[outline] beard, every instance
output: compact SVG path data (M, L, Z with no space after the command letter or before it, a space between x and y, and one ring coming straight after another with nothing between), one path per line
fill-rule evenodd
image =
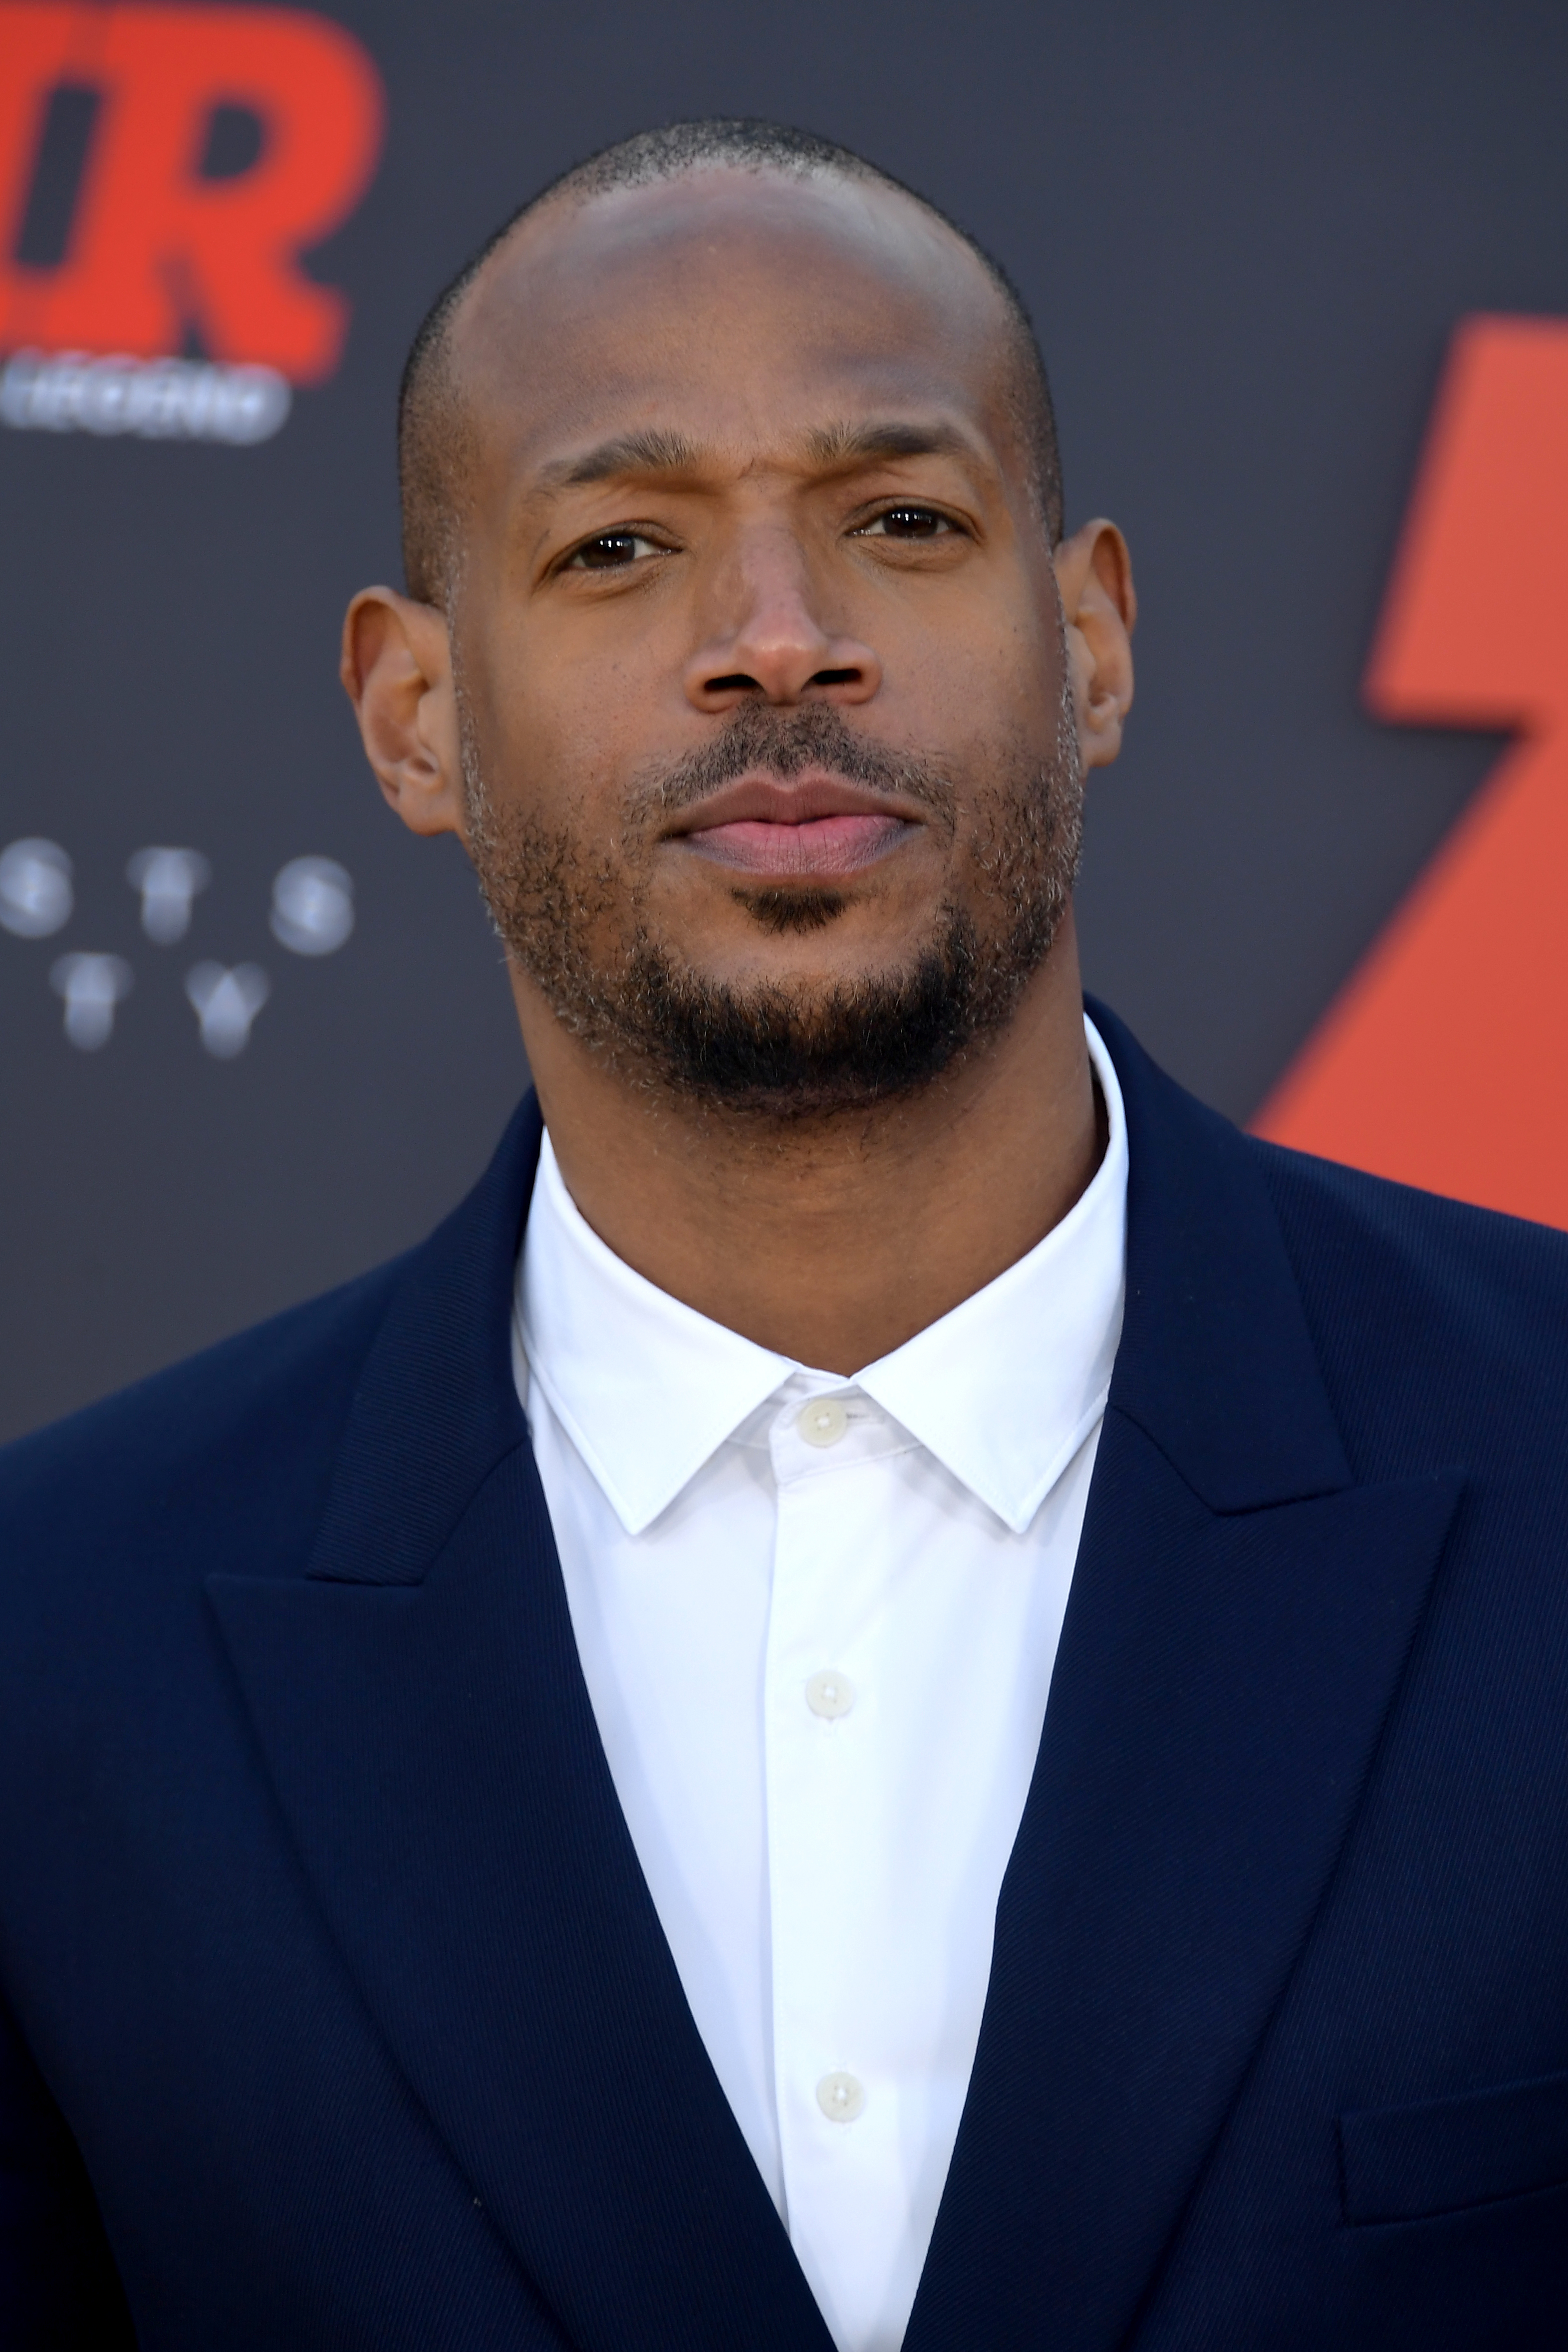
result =
M1053 942L1076 882L1081 843L1082 781L1064 647L1064 685L1050 758L1012 744L994 753L984 784L962 795L937 762L890 752L855 734L833 706L746 704L700 751L637 776L624 803L616 856L568 826L553 831L498 802L486 784L470 705L457 683L469 850L495 931L567 1029L635 1080L688 1102L778 1118L822 1117L896 1098L928 1085L985 1035L1004 1026ZM735 985L703 971L648 921L648 866L668 817L750 773L788 778L812 767L916 802L969 868L971 904L949 898L905 961L846 982L765 981ZM849 903L833 886L784 889L737 881L733 895L765 933L827 928Z

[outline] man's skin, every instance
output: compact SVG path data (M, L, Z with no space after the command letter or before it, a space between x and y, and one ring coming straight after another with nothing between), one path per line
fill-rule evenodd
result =
M447 613L380 586L357 596L346 619L342 674L384 794L415 832L468 835L453 643L482 772L497 809L590 843L605 877L606 933L626 917L621 814L639 771L691 753L749 699L784 709L826 701L859 737L939 764L965 801L995 773L987 747L1012 741L1046 765L1058 738L1065 646L1083 767L1115 759L1131 695L1133 593L1126 544L1112 524L1091 521L1050 551L1018 428L1005 310L979 261L938 220L877 184L707 166L674 180L545 206L497 253L462 304L452 347L467 429L460 561ZM868 1107L773 1118L693 1099L571 1029L513 957L511 974L528 1056L565 1181L585 1218L623 1261L699 1311L786 1357L847 1376L889 1352L1007 1268L1064 1216L1092 1174L1100 1148L1070 908L1012 1013L927 1084ZM986 883L956 829L816 772L782 782L758 771L712 805L676 812L647 863L645 920L696 969L742 989L766 980L805 1004L831 987L910 966L951 901L978 909ZM760 892L820 893L827 884L845 902L834 919L801 929L762 919ZM935 447L889 448L889 426Z

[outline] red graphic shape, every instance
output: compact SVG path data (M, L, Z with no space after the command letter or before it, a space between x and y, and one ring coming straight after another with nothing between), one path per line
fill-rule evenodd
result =
M237 6L68 5L51 0L12 0L0 6L0 345L152 356L179 352L191 327L213 360L268 363L298 383L320 381L337 366L347 325L346 298L304 273L298 256L342 223L368 184L380 148L384 110L379 74L363 47L342 26L293 9ZM12 261L47 96L63 80L96 88L102 99L66 261L56 269L33 269ZM252 110L263 126L261 152L253 167L227 178L203 178L199 169L215 108L226 104Z
M1517 736L1255 1122L1258 1134L1398 1180L1551 1223L1568 1226L1568 321L1479 316L1462 322L1454 339L1364 688L1373 714L1392 722L1513 730Z

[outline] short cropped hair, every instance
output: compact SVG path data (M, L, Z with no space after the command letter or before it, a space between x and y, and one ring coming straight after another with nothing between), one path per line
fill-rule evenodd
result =
M415 336L404 370L398 402L398 457L405 570L408 593L418 600L443 606L450 593L459 530L468 436L451 362L452 329L459 306L491 257L531 214L556 201L585 201L609 191L660 182L704 167L725 165L803 178L821 174L875 183L907 196L955 234L982 264L1003 303L1014 346L1016 413L1031 474L1031 485L1050 544L1056 546L1064 530L1061 467L1054 410L1043 358L1026 303L1005 268L974 237L923 195L845 147L806 131L755 119L710 118L683 121L633 135L589 156L554 179L505 219L436 299Z

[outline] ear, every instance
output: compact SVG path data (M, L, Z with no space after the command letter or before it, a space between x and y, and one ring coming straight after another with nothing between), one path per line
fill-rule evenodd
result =
M1054 562L1067 630L1068 656L1082 762L1085 770L1111 762L1121 750L1124 719L1133 699L1133 673L1131 639L1137 614L1129 551L1121 531L1111 522L1097 518L1058 545Z
M353 598L345 619L339 674L355 710L365 751L386 798L410 829L420 835L463 834L464 807L459 733L447 622L438 610L384 587L371 587Z

